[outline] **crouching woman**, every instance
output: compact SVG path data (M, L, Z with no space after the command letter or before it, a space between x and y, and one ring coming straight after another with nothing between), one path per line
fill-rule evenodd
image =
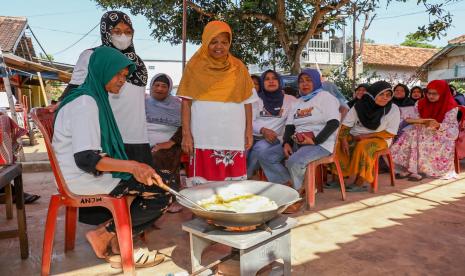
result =
M70 92L61 103L55 117L54 126L53 147L67 185L71 192L80 195L107 194L116 197L131 195L136 196L130 207L133 234L137 235L150 226L162 215L169 201L169 197L159 188L153 184L163 179L148 165L127 159L123 142L108 100L108 93L117 94L126 81L126 77L135 69L135 65L120 52L112 48L102 46L96 49L90 58L87 77L84 83ZM105 258L109 247L115 254L119 253L114 221L112 220L97 228L86 233L86 237L98 258ZM161 255L156 257L156 253L144 250L144 258L137 258L136 262L143 260L145 266L154 265L164 259Z

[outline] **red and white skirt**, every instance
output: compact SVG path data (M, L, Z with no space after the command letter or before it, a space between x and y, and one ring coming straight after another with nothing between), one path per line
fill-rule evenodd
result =
M225 150L195 149L195 154L190 159L190 161L187 175L193 186L204 182L211 181L240 180L244 180L247 179L246 163L246 156L244 151Z

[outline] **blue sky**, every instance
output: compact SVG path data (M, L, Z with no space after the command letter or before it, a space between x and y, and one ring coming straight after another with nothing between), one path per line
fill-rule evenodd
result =
M104 10L93 1L87 0L47 0L43 1L25 0L0 0L0 15L17 16L26 16L32 29L47 53L52 54L56 61L74 64L79 56L80 52L86 49L100 45L99 29L95 28L90 34L72 47L64 50L73 44L96 25L97 25ZM373 39L376 43L391 44L399 44L404 40L405 35L416 30L418 26L428 23L429 18L423 6L416 6L416 0L408 0L407 3L392 3L388 8L384 6L377 10L377 18L373 23L367 33L367 38ZM135 32L135 45L137 53L144 59L181 59L181 45L173 46L168 43L158 42L150 37L150 30L148 21L142 16L132 16ZM446 36L431 43L439 46L445 46L450 39L465 34L465 29L459 26L465 26L465 0L461 0L446 7L453 15L453 27L449 29ZM190 44L188 50L188 56L192 55L198 47ZM349 36L352 28L347 28ZM35 45L36 52L41 50ZM358 23L360 28L362 23Z

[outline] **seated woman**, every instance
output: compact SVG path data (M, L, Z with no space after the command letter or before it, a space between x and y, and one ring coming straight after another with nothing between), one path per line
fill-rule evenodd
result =
M458 107L449 89L447 82L443 80L434 80L428 84L427 89L426 98L419 100L415 109L415 117L411 119L407 119L407 122L416 124L411 128L405 131L391 147L391 151L395 164L401 167L402 171L397 176L400 178L407 178L412 181L418 181L422 179L422 174L432 177L437 177L450 178L455 176L454 165L454 158L455 142L459 133L457 118ZM424 120L412 120L420 118Z
M121 197L127 195L135 196L130 207L133 235L136 236L152 225L163 213L169 202L170 197L153 183L163 181L153 168L146 164L135 161L127 160L123 142L112 111L108 98L109 93L118 94L128 75L134 71L135 65L119 51L109 47L103 46L95 49L89 60L89 72L84 83L80 86L72 90L65 96L56 112L54 124L53 148L69 190L73 193L81 195L108 194L115 197ZM87 232L86 237L98 258L105 258L107 254L107 248L111 247L113 253L118 254L119 249L116 241L115 223L111 220L98 228ZM145 266L156 265L162 261L163 257L147 250L141 251L144 257L139 259L135 266Z
M285 95L282 90L282 80L279 74L272 70L267 70L262 74L260 87L263 87L259 94L260 100L253 104L253 123L252 121L254 139L254 143L247 156L247 175L250 179L256 170L260 168L258 157L263 151L272 146L281 143L284 132L284 126L292 105L296 101L295 97L289 95Z
M259 93L261 90L261 83L260 83L261 81L259 76L255 75L251 75L251 78L254 84L254 87L257 93Z
M400 112L398 107L391 102L392 96L392 92L391 85L384 81L378 81L371 85L368 91L350 110L343 122L339 137L340 142L336 152L344 176L355 176L354 184L348 186L346 190L352 192L366 191L365 182L372 183L374 179L373 173L375 160L374 156L375 152L388 148L392 139L397 133L400 121Z
M412 117L414 113L414 109L415 101L412 100L409 96L409 92L410 92L407 86L399 83L394 87L392 103L396 104L399 108L400 112L401 122L399 128L399 134L404 128L408 126L408 123L405 122L405 119L409 118L413 118Z
M298 77L299 88L301 96L297 101L289 114L285 129L285 133L283 139L283 145L277 144L269 148L259 155L259 161L267 178L271 182L291 185L296 189L302 192L302 184L308 163L329 155L333 152L336 139L336 131L340 124L339 101L328 92L321 89L321 83L319 71L312 69L305 69ZM287 212L294 212L300 210L301 204L297 204L288 208ZM284 158L288 158L285 166L281 163ZM296 137L294 142L292 136Z
M150 83L150 97L146 97L145 104L148 136L152 154L154 167L156 169L173 175L175 181L175 185L170 187L178 191L180 187L180 176L179 172L180 166L182 134L181 121L181 100L174 96L170 95L173 86L171 78L165 74L157 74L152 79ZM172 213L181 211L180 205L173 203L167 211Z
M358 101L362 98L365 93L367 93L369 86L370 85L366 83L362 83L357 86L354 92L353 99L347 103L350 108L352 108L355 104Z
M415 103L419 100L424 97L423 92L423 88L422 88L419 86L415 86L411 88L410 93L410 99L412 99Z

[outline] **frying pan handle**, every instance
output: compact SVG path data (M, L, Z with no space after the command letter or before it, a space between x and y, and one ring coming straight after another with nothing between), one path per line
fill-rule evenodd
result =
M296 203L304 199L302 198L300 198L300 197L296 199L291 201L291 202L284 204L280 206L279 207L278 209L284 208L282 209L284 210L295 203Z

